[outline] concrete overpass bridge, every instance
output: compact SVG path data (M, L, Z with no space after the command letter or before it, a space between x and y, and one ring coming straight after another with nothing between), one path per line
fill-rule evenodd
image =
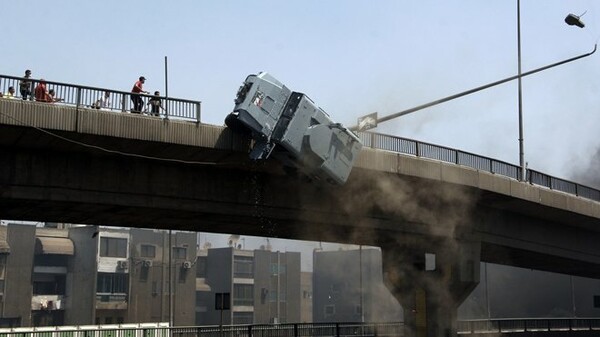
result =
M456 331L456 308L479 282L479 262L483 261L589 277L600 277L600 205L596 190L531 171L528 182L517 181L519 167L459 151L389 136L362 134L365 144L386 149L366 148L362 151L348 182L341 187L286 174L277 161L258 163L247 160L249 143L223 127L182 120L168 119L74 106L1 99L0 107L0 218L176 229L308 240L318 240L379 246L383 252L385 278L391 291L405 308L406 336L442 336ZM426 268L425 254L436 255L435 269ZM430 160L423 156L438 157L443 160ZM391 151L397 149L414 155ZM539 182L553 188L532 184Z

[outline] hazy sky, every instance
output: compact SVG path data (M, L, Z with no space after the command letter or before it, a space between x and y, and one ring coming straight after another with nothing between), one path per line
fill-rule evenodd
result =
M293 90L306 93L337 122L354 125L358 116L376 111L381 115L387 115L517 74L517 19L516 0L429 0L409 1L391 0L217 1L114 1L15 1L1 0L0 27L3 43L0 66L0 74L21 76L26 68L32 69L34 78L128 91L140 75L145 75L147 91L165 90L164 57L168 56L169 96L202 101L203 122L221 125L233 106L233 97L247 74L268 71ZM600 143L597 135L600 128L600 53L523 79L523 104L526 160L531 168L559 177L570 178L577 169L587 168ZM382 124L376 131L452 147L518 164L518 130L517 85L516 81ZM591 51L600 34L600 3L596 0L521 0L522 72ZM566 25L563 18L570 13L579 15L587 11L582 18L586 25L584 29Z
M386 115L517 74L516 0L368 1L339 0L271 1L65 1L1 1L0 26L4 42L0 65L0 73L21 76L25 68L32 68L34 78L127 90L141 74L147 77L146 87L151 91L164 89L164 57L169 56L169 96L203 101L203 122L221 125L233 106L233 97L247 74L268 71L293 90L306 93L338 122L353 126L358 116L375 111ZM573 165L584 166L598 145L600 69L600 53L523 79L523 101L526 160L531 168L562 177L569 177ZM385 123L377 131L453 147L518 164L518 130L517 85L513 82ZM522 65L525 71L591 51L600 34L600 3L593 0L521 0ZM582 20L587 24L584 29L566 25L564 19L568 13L583 14Z

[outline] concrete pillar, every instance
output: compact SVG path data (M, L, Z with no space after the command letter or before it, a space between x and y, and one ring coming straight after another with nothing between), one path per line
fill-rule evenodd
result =
M405 337L428 337L457 336L456 324L457 308L479 283L480 241L472 240L445 240L413 240L408 244L384 244L382 248L384 280L389 289L402 305L404 311Z

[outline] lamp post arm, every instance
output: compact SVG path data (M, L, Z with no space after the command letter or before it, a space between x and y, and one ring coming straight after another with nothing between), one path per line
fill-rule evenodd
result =
M377 124L399 117L436 105L458 98L492 87L520 78L525 77L542 71L589 56L595 53L597 49L597 44L595 44L593 50L590 52L564 60L532 70L525 72L520 75L516 75L497 81L478 87L456 94L424 104L386 116L377 119ZM351 130L357 131L359 127L356 125L348 128Z

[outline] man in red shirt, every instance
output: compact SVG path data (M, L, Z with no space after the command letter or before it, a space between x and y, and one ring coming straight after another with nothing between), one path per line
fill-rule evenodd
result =
M148 95L149 92L143 90L143 85L145 82L146 78L142 75L137 82L136 81L132 89L131 100L132 100L133 106L131 110L132 113L136 113L140 114L144 105L143 100L140 94L144 93Z
M44 79L40 79L39 83L35 88L34 92L35 96L35 100L39 102L52 102L52 98L50 96L46 87L46 83Z

